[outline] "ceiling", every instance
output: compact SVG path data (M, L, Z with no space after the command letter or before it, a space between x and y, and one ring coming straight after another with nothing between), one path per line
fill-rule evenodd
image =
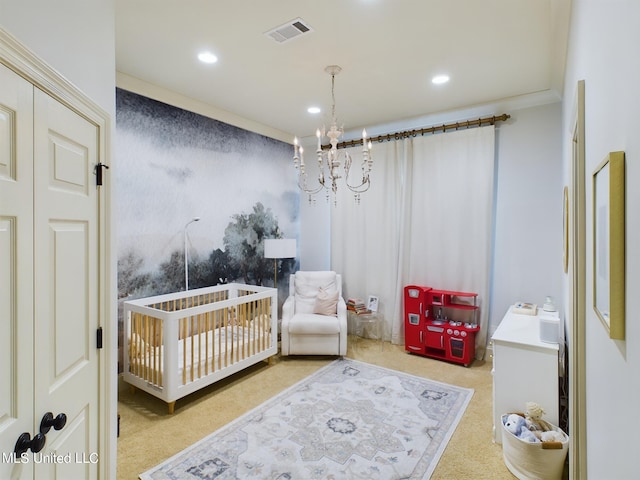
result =
M561 98L569 18L570 0L186 0L116 0L116 67L120 73L283 132L287 136L309 137L323 123L329 126L331 107L331 76L324 71L327 65L339 65L343 71L335 77L336 116L346 130L358 130L365 126L389 124L500 101L535 96ZM280 44L265 33L299 17L311 30ZM214 64L203 64L196 58L201 49L213 52L220 59ZM451 77L445 85L432 85L431 77L442 72ZM311 115L306 109L313 105L323 108L321 114Z

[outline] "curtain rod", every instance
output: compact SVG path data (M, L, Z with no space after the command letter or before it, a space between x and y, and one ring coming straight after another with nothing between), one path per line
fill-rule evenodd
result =
M369 138L371 142L380 142L398 140L403 138L414 137L427 133L446 132L446 130L455 129L477 127L487 124L493 125L499 121L505 121L511 117L507 113L501 115L481 118L429 127L407 131L398 132L381 135ZM363 144L362 139L355 139L338 143L336 148L346 148Z

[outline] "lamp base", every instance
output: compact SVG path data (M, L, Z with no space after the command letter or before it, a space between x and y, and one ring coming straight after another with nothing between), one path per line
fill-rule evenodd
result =
M277 288L277 259L274 258L274 288Z

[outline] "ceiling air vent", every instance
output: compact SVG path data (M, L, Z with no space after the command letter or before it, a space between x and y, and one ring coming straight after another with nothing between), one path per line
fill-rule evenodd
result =
M265 33L265 34L279 43L283 43L303 34L313 31L313 29L300 18L297 18L288 22Z

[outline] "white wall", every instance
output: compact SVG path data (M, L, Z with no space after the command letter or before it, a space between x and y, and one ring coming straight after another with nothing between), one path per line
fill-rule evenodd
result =
M299 250L301 270L327 270L331 269L330 230L330 209L335 207L331 202L326 202L325 198L320 194L313 204L309 202L308 195L300 194L300 246Z
M587 462L587 474L590 479L613 478L623 480L638 478L637 455L638 450L633 436L639 423L634 406L635 399L640 396L640 324L633 306L640 288L640 190L637 186L640 181L640 136L639 97L640 63L636 48L640 43L640 3L635 0L598 1L590 0L573 0L563 111L564 171L568 175L571 163L570 133L573 120L573 107L577 81L585 80L586 156L586 231L591 232L591 173L609 151L625 150L626 161L626 340L611 341L592 309L591 237L587 234L586 323L586 364L587 452L583 452Z
M482 111L470 110L432 117L410 125L394 125L395 130L385 130L381 127L370 128L375 134L407 129L420 125L428 125L495 114L507 113L512 116L508 121L497 124L496 151L497 173L496 182L495 247L492 277L492 292L490 300L490 334L494 331L510 305L519 300L542 304L546 295L552 295L562 310L562 166L561 103L555 102L536 107L516 108L510 104L487 106ZM319 196L315 205L309 207L306 197L301 196L301 269L322 269L330 267L329 218L331 209L340 207L326 204L323 197ZM366 193L361 200L366 203Z
M561 103L510 111L512 118L497 129L497 170L494 251L490 308L490 335L495 330L509 307L517 301L526 301L542 306L547 295L552 296L558 308L562 312L562 205L563 193L562 174Z
M0 26L75 85L113 117L115 110L115 63L114 0L0 0Z

